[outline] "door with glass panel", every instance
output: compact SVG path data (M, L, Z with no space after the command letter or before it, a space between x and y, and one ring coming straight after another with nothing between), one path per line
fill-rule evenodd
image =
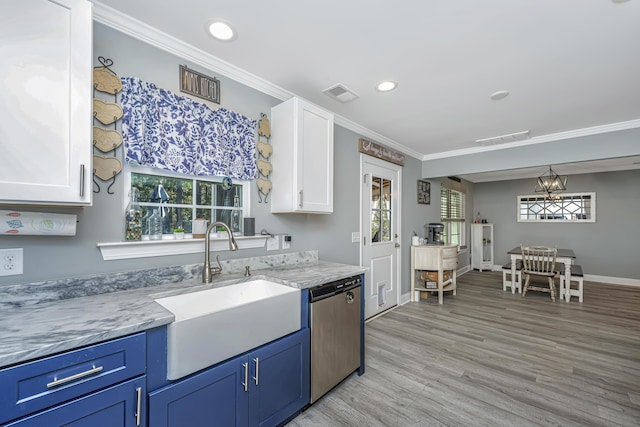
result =
M362 265L369 268L365 275L365 317L369 318L397 305L399 301L399 234L399 220L400 176L401 170L399 166L372 158L363 160L362 201Z

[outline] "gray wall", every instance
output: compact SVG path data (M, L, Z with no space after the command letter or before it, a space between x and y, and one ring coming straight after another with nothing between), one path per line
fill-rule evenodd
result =
M568 177L567 192L596 192L596 222L579 224L549 223L517 223L516 218L517 196L534 194L534 179L528 179L474 184L473 205L475 212L479 211L482 217L494 224L495 264L503 264L508 261L507 251L520 244L553 245L563 248L572 248L576 253L577 263L583 266L585 274L623 278L640 279L640 264L638 260L638 252L640 248L640 227L638 223L640 208L640 170L574 175Z
M0 248L24 248L24 275L0 278L0 284L11 284L154 267L198 263L203 261L203 254L194 254L112 261L103 260L95 242L122 241L124 236L124 209L128 190L123 188L122 173L114 186L115 194L109 196L106 192L107 183L101 183L102 191L94 196L93 206L85 208L51 208L21 207L26 211L44 211L77 214L79 220L76 237L0 236ZM287 252L317 249L322 260L354 264L359 264L359 245L351 242L351 233L360 229L359 204L360 193L358 139L360 135L336 125L335 138L334 214L328 215L270 214L270 204L258 203L257 188L251 195L251 213L256 219L256 230L266 229L273 233L288 233L292 235L292 246ZM191 68L218 77L221 81L221 106L257 119L261 112L269 114L272 106L281 102L272 97L189 63L173 55L99 24L94 23L94 58L101 56L114 60L113 70L121 76L136 76L178 93L178 64L185 64ZM420 175L421 161L409 158L404 169L403 233L405 260L408 269L408 245L413 228L420 233L424 223L434 220L428 212L436 206L417 205L415 180ZM284 252L261 248L220 253L221 259L244 258ZM403 291L409 292L408 272L403 268ZM118 156L122 159L122 149L118 149Z

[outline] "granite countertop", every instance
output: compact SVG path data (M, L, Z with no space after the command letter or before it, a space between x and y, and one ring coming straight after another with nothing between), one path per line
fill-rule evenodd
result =
M200 277L192 277L181 281L93 295L27 304L2 309L0 319L0 368L10 365L150 329L172 323L174 315L153 300L160 296L196 291L233 284L248 280L264 278L302 289L363 273L367 268L357 266L317 261L255 269L250 277L244 277L242 273L230 273L215 277L211 284L202 284Z

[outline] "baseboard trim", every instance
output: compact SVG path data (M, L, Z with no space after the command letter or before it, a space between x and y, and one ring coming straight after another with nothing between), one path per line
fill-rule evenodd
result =
M627 286L640 287L640 279L625 278L617 277L605 276L585 274L584 279L585 281L602 283L605 284L622 285Z

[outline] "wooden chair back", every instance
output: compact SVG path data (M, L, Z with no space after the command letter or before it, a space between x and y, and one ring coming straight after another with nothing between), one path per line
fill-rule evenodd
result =
M531 274L547 276L554 276L557 274L556 267L556 263L557 247L527 246L521 246L523 265L523 272L526 274Z

